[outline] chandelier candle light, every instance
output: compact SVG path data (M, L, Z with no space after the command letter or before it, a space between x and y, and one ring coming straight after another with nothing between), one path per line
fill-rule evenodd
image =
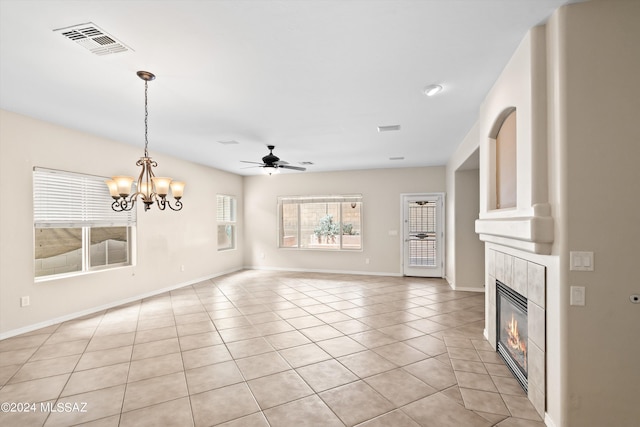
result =
M144 210L147 211L155 202L160 210L165 210L167 206L174 211L182 210L183 205L181 201L185 184L184 182L174 181L168 177L156 177L152 168L157 167L157 162L152 160L148 153L148 103L147 98L148 82L155 79L155 75L146 71L138 71L137 74L145 83L145 144L144 155L135 164L142 167L137 183L136 192L131 193L134 178L129 176L114 176L109 180L105 181L114 200L111 208L115 211L130 211L140 195L144 204ZM176 201L174 207L166 198L170 190Z

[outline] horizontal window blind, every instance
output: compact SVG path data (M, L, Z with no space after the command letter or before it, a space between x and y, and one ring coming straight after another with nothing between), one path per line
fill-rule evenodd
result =
M104 181L108 178L42 168L34 168L33 177L34 193L34 226L39 227L67 227L96 226L104 227L115 226L134 226L136 222L136 208L126 212L116 212L111 207L113 200Z
M217 195L217 221L222 222L236 222L236 201L235 197L231 196L223 195Z
M296 196L278 197L278 202L282 204L296 204L319 203L357 203L362 202L362 195L348 195L346 196Z

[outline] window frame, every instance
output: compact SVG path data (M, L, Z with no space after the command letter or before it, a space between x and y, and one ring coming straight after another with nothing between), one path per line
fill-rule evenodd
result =
M136 209L123 213L113 211L111 207L113 201L105 184L107 177L43 168L33 167L33 233L34 282L41 282L77 276L124 267L135 266L136 236L137 218ZM79 270L48 274L38 276L35 264L38 259L46 259L54 257L36 258L36 234L38 229L74 229L81 229L80 255L81 265ZM91 241L91 229L124 227L126 231L126 261L92 266L91 261L92 246Z
M224 194L216 194L216 221L217 251L229 251L237 249L237 200L236 196ZM231 227L232 231L231 242L231 247L221 247L219 238L220 232L220 227L225 227L225 233L227 227ZM225 204L228 200L229 204L229 208L225 208Z
M353 195L311 196L279 196L277 199L277 248L285 250L344 252L360 252L364 251L364 245L363 230L364 226L363 217L363 197L360 193ZM355 248L345 247L344 240L344 234L341 230L338 234L338 247L319 244L314 247L305 246L301 243L303 238L302 232L301 205L308 204L318 204L320 203L335 203L339 205L339 214L336 222L343 231L343 205L346 203L357 203L359 212L359 247ZM283 246L284 232L284 225L283 208L285 204L292 205L297 205L296 246Z

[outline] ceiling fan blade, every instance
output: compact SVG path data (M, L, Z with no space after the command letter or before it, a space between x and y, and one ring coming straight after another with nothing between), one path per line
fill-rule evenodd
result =
M288 165L289 163L285 161L281 160L274 162L274 164L281 165Z
M257 166L250 166L239 168L242 169L256 168L260 168L265 166L259 165Z
M246 163L261 165L264 165L264 163L249 161L242 161L242 160L239 162Z
M306 168L302 167L295 166L283 165L279 165L280 168L290 169L293 170L302 171L306 171Z

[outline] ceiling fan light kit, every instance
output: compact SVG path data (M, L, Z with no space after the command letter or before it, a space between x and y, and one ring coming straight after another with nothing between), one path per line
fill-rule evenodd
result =
M289 163L285 161L279 160L281 159L272 153L276 146L268 145L269 152L266 156L262 157L262 163L250 161L241 161L242 163L246 163L255 164L259 167L263 168L263 173L270 175L274 174L279 173L279 169L287 169L301 171L305 171L307 168L289 165Z
M131 195L134 178L129 176L114 176L109 180L105 181L114 200L111 207L115 211L130 211L134 206L139 196L142 200L146 212L155 202L160 210L165 210L168 206L171 210L178 211L183 207L181 200L186 183L179 181L174 181L169 177L156 177L152 169L157 167L157 162L153 161L148 153L148 82L155 79L155 74L145 71L138 71L137 74L145 83L145 142L144 155L135 164L142 168L137 181L136 191ZM167 198L170 190L175 200L174 206Z
M279 174L279 171L278 166L274 165L272 166L264 166L263 169L263 173L267 175L278 174Z

